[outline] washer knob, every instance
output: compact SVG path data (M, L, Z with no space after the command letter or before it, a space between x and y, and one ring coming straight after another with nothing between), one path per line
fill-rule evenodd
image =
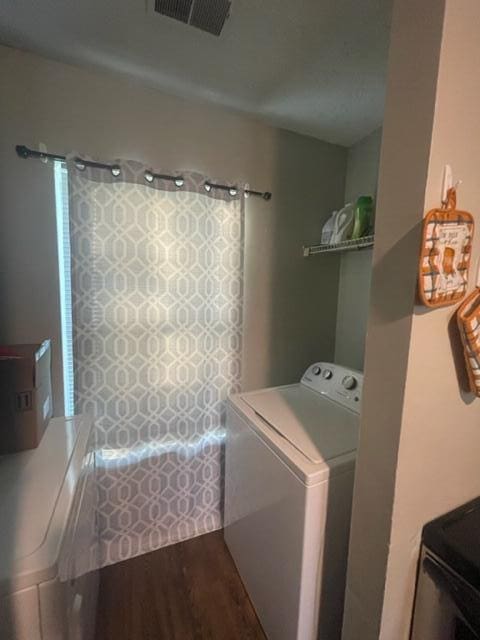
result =
M316 376L320 375L321 371L321 368L317 365L312 368L312 373Z
M322 374L324 379L328 380L332 378L333 374L333 372L329 369L325 369Z
M350 390L354 389L357 385L357 380L352 376L345 376L342 381L342 384L345 389Z

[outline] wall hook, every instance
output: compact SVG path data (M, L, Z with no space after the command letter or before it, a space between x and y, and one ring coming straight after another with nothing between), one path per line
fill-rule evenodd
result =
M443 178L442 182L442 186L441 201L443 205L446 205L448 201L448 190L453 187L456 189L462 184L462 180L457 180L455 184L453 182L453 174L452 169L450 165L446 164L444 168Z

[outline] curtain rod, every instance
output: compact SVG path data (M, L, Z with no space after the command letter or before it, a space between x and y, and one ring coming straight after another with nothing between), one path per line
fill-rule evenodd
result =
M66 161L66 156L57 154L34 150L29 148L24 145L16 145L15 149L18 156L24 159L33 158ZM78 169L83 170L86 166L101 169L110 170L116 178L120 173L120 167L116 164L106 164L75 157L74 161ZM182 176L174 176L156 173L149 171L145 173L146 182L153 182L154 178L173 182L179 187L183 186L184 180ZM239 191L239 187L213 183L209 181L205 181L205 190L208 192L212 189L227 191L234 197ZM272 198L271 192L263 192L246 188L242 190L245 195L260 197L267 201Z

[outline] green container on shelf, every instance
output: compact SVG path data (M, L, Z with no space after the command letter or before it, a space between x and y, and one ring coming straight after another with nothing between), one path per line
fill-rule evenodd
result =
M372 232L373 228L373 198L370 196L360 196L357 200L355 209L354 220L354 225L351 238L354 239L358 239Z

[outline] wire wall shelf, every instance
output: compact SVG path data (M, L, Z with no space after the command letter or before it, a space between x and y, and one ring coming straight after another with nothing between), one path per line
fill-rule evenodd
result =
M365 249L373 246L374 242L374 235L370 235L357 239L347 240L332 244L322 244L307 246L303 246L303 256L307 257L318 254L323 253L343 252L348 251Z

